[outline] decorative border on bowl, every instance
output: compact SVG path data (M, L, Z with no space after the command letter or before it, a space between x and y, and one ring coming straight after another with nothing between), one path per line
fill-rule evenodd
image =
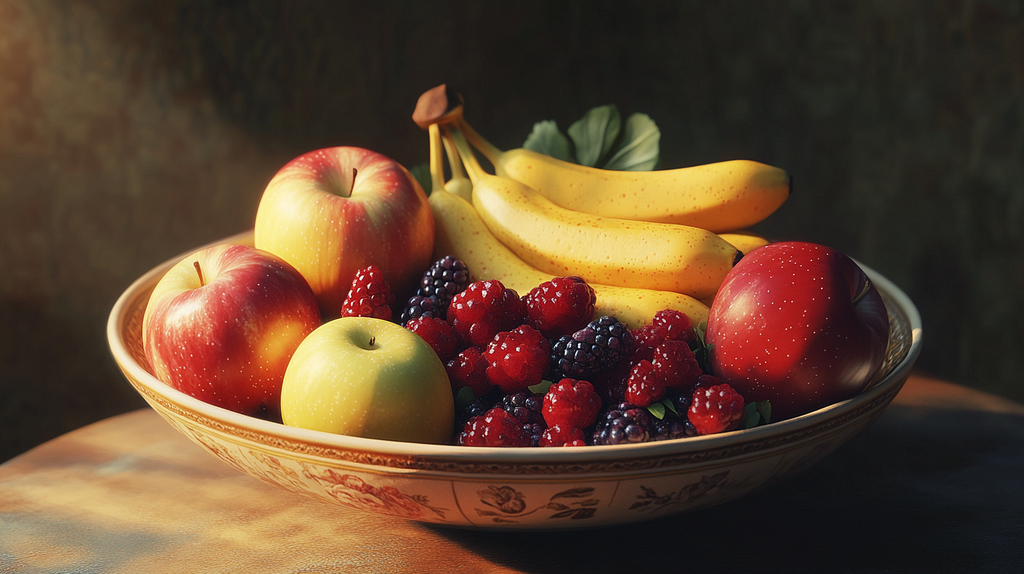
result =
M734 445L690 452L624 458L613 460L588 462L548 463L448 460L418 455L394 455L313 444L275 436L230 425L183 408L129 377L133 385L147 400L176 417L190 421L195 425L246 441L304 456L355 464L405 470L416 470L442 473L524 475L537 474L577 474L614 473L666 468L730 459L787 445L843 427L873 411L879 411L896 396L908 376L904 376L884 393L842 416L833 418L784 434L739 443ZM688 439L675 439L681 442Z

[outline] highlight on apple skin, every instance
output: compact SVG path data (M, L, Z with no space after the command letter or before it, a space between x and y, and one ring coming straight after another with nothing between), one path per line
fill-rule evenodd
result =
M154 375L168 385L205 402L244 414L261 414L274 419L279 411L281 387L288 362L301 341L320 324L320 314L315 296L303 277L290 265L272 254L243 245L221 244L192 253L168 270L154 288L144 315L142 331L143 347Z
M313 151L299 156L281 168L269 183L260 200L254 224L254 246L277 255L295 267L307 280L317 297L324 319L337 318L356 270L374 264L380 268L399 300L414 293L421 273L431 262L434 238L434 223L425 192L416 180L402 165L382 154L358 147L340 146Z
M727 276L711 304L706 334L711 372L738 390L748 402L770 400L773 420L791 418L851 397L866 389L884 359L889 337L888 315L881 296L862 269L851 258L832 248L808 242L791 241L767 244L745 255Z
M281 398L282 421L290 426L352 436L410 442L450 444L454 421L454 399L445 367L428 343L412 331L386 320L364 317L343 317L325 323L306 338L295 352L285 375Z

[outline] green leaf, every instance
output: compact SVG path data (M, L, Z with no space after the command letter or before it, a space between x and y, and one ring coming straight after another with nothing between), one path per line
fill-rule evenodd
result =
M744 429L752 428L757 426L760 421L761 415L757 410L755 403L748 403L745 408L745 417L744 422L740 428Z
M647 408L651 415L660 420L664 418L666 411L666 406L661 402L657 402L650 404Z
M573 161L573 156L570 141L564 134L560 132L555 121L551 120L546 120L535 123L532 130L522 147L526 149L566 161Z
M669 399L663 399L661 402L668 410L677 415L679 415L679 413L672 401Z
M756 404L756 409L763 419L766 424L771 423L771 405L769 400L765 400L763 401L758 401Z
M706 344L706 331L707 325L706 321L702 321L698 325L694 327L694 333L697 339L698 344L695 350L695 356L702 371L706 373L710 373L709 356L711 350L714 346Z
M705 344L705 338L707 327L707 321L701 321L694 329L695 334L697 337L699 342L703 347Z
M660 130L652 119L644 113L633 113L626 121L621 144L603 167L606 169L640 171L648 171L655 168L659 159Z
M458 410L462 410L469 406L476 398L472 388L467 386L459 389L455 397L456 409Z
M421 186L428 197L432 190L432 184L430 170L428 164L424 163L412 167L409 171Z
M542 382L528 387L530 391L536 394L546 394L553 382L549 380L542 380Z
M611 149L620 132L621 126L621 117L615 105L606 105L593 108L586 113L582 118L570 125L567 131L574 144L577 163L587 166L596 166Z

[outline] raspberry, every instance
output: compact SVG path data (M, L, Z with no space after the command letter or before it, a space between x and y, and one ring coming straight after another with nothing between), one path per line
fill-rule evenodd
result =
M560 381L552 385L544 396L543 405L543 417L548 426L562 425L582 429L593 424L601 408L601 399L590 382L586 381L564 378Z
M572 446L586 446L586 439L585 434L581 429L574 427L568 427L564 425L555 425L544 430L538 442L538 446L545 447Z
M511 447L522 447L531 446L532 441L521 423L510 414L500 407L494 407L482 415L469 419L464 426L457 439L459 445L468 446Z
M421 317L433 317L444 318L444 313L435 298L418 295L413 295L407 302L400 316L400 321L403 325L407 325L409 321Z
M633 338L628 328L613 317L605 316L591 322L585 327L568 336L560 337L552 346L552 369L556 377L582 378L611 368L628 355L632 352Z
M699 388L694 392L691 406L687 412L688 418L698 435L708 435L735 429L740 425L745 416L745 406L743 397L728 384L723 383L718 385L705 388Z
M454 256L448 255L439 260L434 262L421 278L420 286L416 294L421 296L433 298L442 312L446 310L452 298L458 293L464 290L469 283L469 273L465 264Z
M608 445L647 442L651 439L651 417L646 409L627 402L623 402L611 408L598 418L590 442L595 445Z
M372 317L386 320L390 320L392 316L391 305L395 303L395 298L391 291L389 283L385 280L381 271L377 266L371 265L356 271L350 290L341 307L341 317Z
M647 324L631 331L631 335L634 341L632 356L633 363L643 360L651 361L654 357L654 349L660 344L667 340L668 331L666 327L651 324Z
M693 330L691 321L688 316L678 311L669 309L665 309L655 314L652 321L652 325L666 329L666 336L665 340L671 340L682 341L691 345L696 342L696 335Z
M525 316L525 305L514 290L508 289L499 281L494 280L474 281L463 291L454 296L447 310L447 319L462 343L467 346L485 347L499 332L508 331L522 324Z
M696 388L706 388L718 385L722 383L721 379L713 375L707 374L703 374L698 377L696 384Z
M556 338L571 334L587 325L593 316L596 299L596 295L592 287L579 277L570 276L555 278L541 284L523 297L526 307L527 323L542 333L548 338Z
M512 330L498 333L485 349L484 356L489 364L486 373L489 381L507 394L540 383L548 369L550 358L550 344L537 330L527 325L522 325Z
M431 347L442 361L447 361L453 358L456 354L458 341L447 322L437 317L421 317L410 320L405 324L406 328L423 338Z
M658 373L665 387L690 387L696 383L702 372L695 355L686 342L679 340L667 340L657 346L654 350L651 362L654 368Z
M645 359L635 363L626 382L625 400L638 406L645 407L664 398L666 390L662 375L651 361Z
M690 318L681 312L669 309L665 309L656 313L651 323L637 328L631 331L634 341L633 362L643 359L653 360L653 349L665 341L682 341L692 348L696 343L696 336L692 328Z
M455 392L464 387L470 387L475 397L482 397L492 390L493 386L490 382L486 374L488 363L479 349L475 347L469 347L458 354L446 364L446 370Z

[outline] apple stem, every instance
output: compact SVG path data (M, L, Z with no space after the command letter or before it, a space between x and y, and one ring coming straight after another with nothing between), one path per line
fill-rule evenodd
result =
M194 262L194 267L196 270L199 280L201 286L205 285L205 283L201 267L198 260Z
M872 284L869 278L866 278L864 283L857 295L854 298L852 302L855 306L858 303L867 295L871 288Z
M367 345L371 348L373 348L375 344L375 337L371 336L371 337L369 341L369 345Z
M357 168L353 167L352 172L352 180L350 184L349 190L349 195L351 195L351 190L354 189L355 181L358 172Z

